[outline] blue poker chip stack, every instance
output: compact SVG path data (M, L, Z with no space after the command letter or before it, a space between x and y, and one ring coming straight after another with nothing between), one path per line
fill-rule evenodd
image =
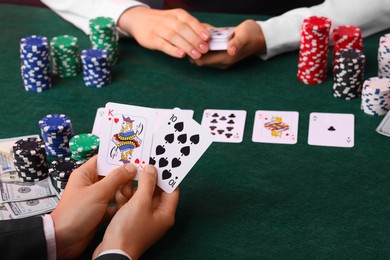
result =
M44 140L46 153L51 156L56 157L63 157L70 156L71 152L70 153L69 142L73 135L72 123L69 117L63 114L49 114L39 120L39 124L41 131L42 139Z
M371 77L364 82L362 90L362 99L361 108L366 114L378 116L385 115L389 111L390 107L390 78L375 77Z
M98 88L103 87L111 83L111 69L110 65L108 52L106 50L94 47L89 49L83 50L81 53L82 64L83 70L83 76L84 82L86 86L94 88Z
M386 34L382 36L381 35L378 51L378 76L381 77L385 77L390 78L390 34Z
M47 90L51 88L50 61L48 38L37 35L33 35L20 39L21 73L24 85L26 91L38 93Z
M359 97L360 95L364 79L365 55L361 51L354 49L348 50L341 50L335 53L333 61L334 62L333 71L333 76L334 80L333 87L333 95L338 98L349 100Z

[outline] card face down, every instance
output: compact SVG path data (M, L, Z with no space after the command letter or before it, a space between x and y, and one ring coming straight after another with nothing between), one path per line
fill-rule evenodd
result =
M253 130L252 139L253 142L269 143L288 144L296 144L298 139L298 127L299 113L295 111L276 111L258 110L255 114L254 126Z
M158 176L157 185L166 192L170 193L174 191L195 164L213 141L213 136L203 127L194 120L176 107L161 124L160 128L156 130L153 140L151 155L149 163L155 165L158 171Z
M323 146L344 147L354 147L354 114L323 113L314 112L310 114L308 142L309 145Z
M139 168L148 163L153 139L154 127L156 114L156 110L149 108L113 103L107 103L105 107L105 113L102 120L103 121L100 132L100 142L97 167L99 175L105 176L112 170L117 167L127 163L133 163Z

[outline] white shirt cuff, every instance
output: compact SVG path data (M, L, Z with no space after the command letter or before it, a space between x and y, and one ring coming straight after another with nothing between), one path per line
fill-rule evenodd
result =
M121 254L129 258L129 260L132 260L132 258L125 252L119 249L112 249L104 251L98 255L98 257L104 255L113 253L117 254Z
M47 215L42 216L43 222L44 234L45 234L47 250L47 259L50 260L56 260L56 249L55 232L53 220L49 214L45 214Z

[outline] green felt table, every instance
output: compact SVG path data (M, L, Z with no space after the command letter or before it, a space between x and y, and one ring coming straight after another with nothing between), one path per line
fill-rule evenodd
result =
M213 143L180 186L181 194L175 225L160 241L144 254L143 259L368 259L387 258L390 254L390 174L389 165L390 139L374 132L382 118L368 115L360 111L360 99L347 101L332 97L332 80L330 75L325 83L313 86L303 84L296 78L298 51L281 55L267 61L251 58L228 70L219 70L194 66L186 59L176 59L156 51L146 50L130 39L120 41L120 60L113 70L113 82L107 87L99 89L88 88L83 83L82 76L66 79L55 78L52 89L39 94L25 92L20 75L19 40L24 36L38 34L51 38L57 35L70 34L78 37L81 49L90 47L88 36L47 9L6 5L0 5L0 44L1 48L0 71L1 119L0 138L5 138L39 133L38 120L48 113L64 113L72 119L75 133L91 132L96 110L108 101L157 108L172 108L194 109L194 119L200 123L204 109L233 109L248 111L243 142L238 144ZM355 115L355 146L351 148L322 147L307 145L310 112L350 113ZM251 142L255 110L299 111L298 143L294 145L268 144ZM248 18L259 19L263 17L243 15L194 13L201 20L217 26L233 26ZM365 39L366 68L365 77L375 76L377 72L377 53L379 37L386 32L381 32ZM87 259L92 251L92 245L82 256ZM99 241L100 232L93 242Z

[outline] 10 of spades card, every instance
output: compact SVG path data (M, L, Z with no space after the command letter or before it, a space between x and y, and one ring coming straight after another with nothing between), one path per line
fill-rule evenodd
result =
M294 111L274 111L258 110L255 114L255 118L252 139L253 142L269 143L288 144L296 144L298 137L298 127L299 113Z
M310 114L308 141L309 145L323 146L344 147L354 147L354 114L323 113L314 112Z
M106 175L115 168L124 164L131 163L135 164L138 168L148 163L150 155L153 138L156 111L150 108L119 104L110 102L106 104L100 132L100 142L97 167L99 175Z
M175 108L157 130L154 134L151 155L149 163L155 165L158 171L158 176L157 185L166 192L170 193L174 191L195 164L213 141L213 137L208 130L201 126L194 120L179 109Z
M221 142L238 143L242 142L244 132L246 116L246 110L229 110L209 109L205 109L203 115L201 125L208 129L213 136L215 142Z

